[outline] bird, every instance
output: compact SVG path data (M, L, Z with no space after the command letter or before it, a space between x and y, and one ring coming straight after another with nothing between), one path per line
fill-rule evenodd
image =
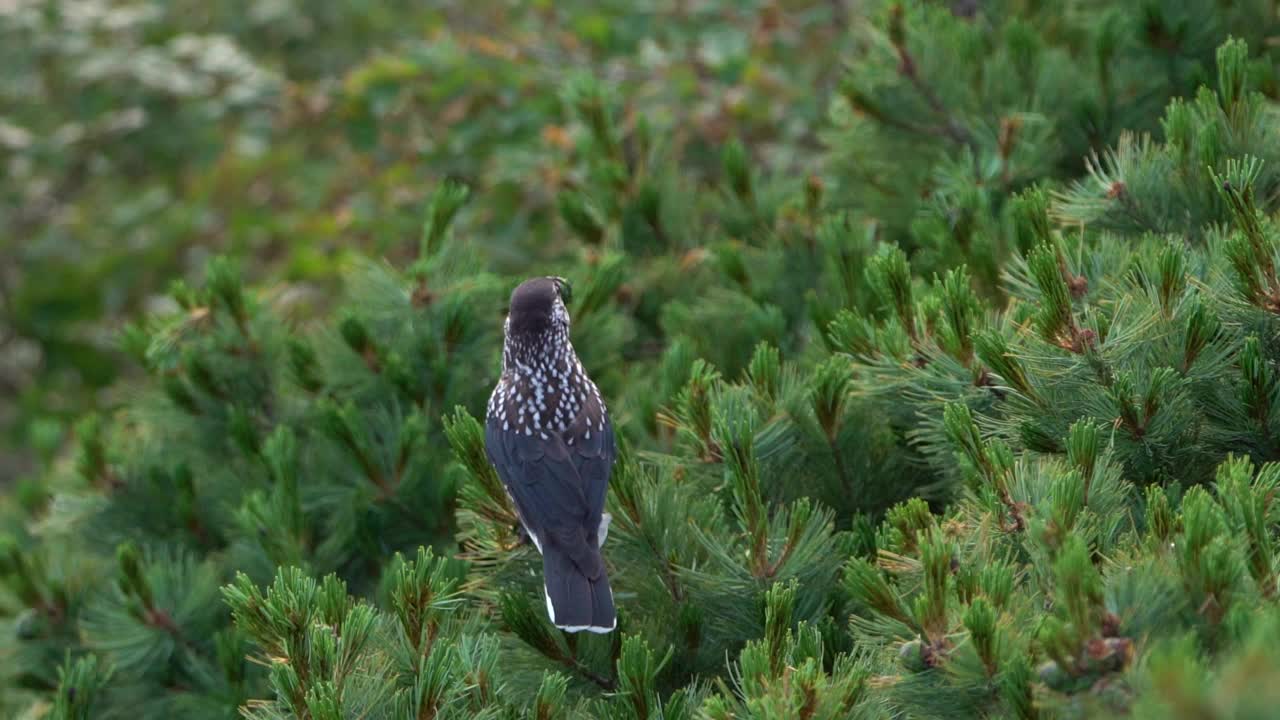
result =
M610 633L617 627L616 609L602 551L611 517L603 510L616 450L614 429L601 393L584 369L570 341L570 317L565 303L571 301L571 284L561 277L536 277L523 281L511 293L504 329L501 375L488 400L485 428L486 455L505 486L522 530L542 556L545 605L552 625L566 632Z

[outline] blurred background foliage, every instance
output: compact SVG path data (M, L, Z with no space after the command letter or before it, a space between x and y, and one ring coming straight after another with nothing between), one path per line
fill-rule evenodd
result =
M723 275L745 274L778 255L741 256L735 242L785 234L788 217L803 225L803 206L851 210L850 224L905 248L923 275L967 262L978 286L999 295L998 262L1018 240L1007 235L1005 199L1037 179L1080 176L1089 153L1114 143L1123 129L1156 131L1165 102L1211 79L1213 49L1228 35L1244 38L1257 53L1254 84L1274 98L1275 45L1266 0L1115 3L957 0L913 3L783 0L365 2L281 0L218 3L151 0L0 0L0 160L7 181L0 186L0 479L33 475L66 445L72 421L86 410L108 410L129 396L135 366L125 361L117 340L123 318L174 308L166 291L174 278L199 278L213 253L237 256L250 282L273 284L291 319L314 317L341 292L339 269L355 252L409 259L425 199L445 178L465 182L472 200L458 227L499 274L516 274L616 234L633 256L651 239L686 269L715 265ZM657 354L663 332L691 330L693 350L732 374L745 360L700 339L697 329L713 318L691 305L653 306L653 292L635 313L654 331L634 337L626 355ZM807 310L802 297L781 298L746 309L774 341ZM682 290L669 284L648 289L673 300Z
M557 191L587 180L578 147L586 129L574 121L560 91L575 73L599 77L618 93L622 129L644 125L692 175L716 173L721 146L731 134L745 139L768 168L811 167L829 93L839 80L841 51L850 43L847 11L840 2L572 2L291 0L212 3L187 0L0 0L0 161L6 180L0 184L0 478L30 474L64 444L71 421L86 409L107 409L128 395L129 367L114 341L123 317L168 308L165 291L173 278L198 277L214 252L240 256L251 280L286 283L296 315L312 314L337 292L338 269L353 250L401 257L420 227L422 200L444 177L464 180L478 200L462 221L500 269L518 269L533 256L561 253L569 236L557 210Z

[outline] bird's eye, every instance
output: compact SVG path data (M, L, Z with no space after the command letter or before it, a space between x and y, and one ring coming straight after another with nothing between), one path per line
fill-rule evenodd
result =
M572 296L572 287L567 279L559 277L553 278L558 293L565 304L571 302Z

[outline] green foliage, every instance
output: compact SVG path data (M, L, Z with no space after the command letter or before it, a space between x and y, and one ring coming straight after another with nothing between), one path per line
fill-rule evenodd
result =
M1196 717L1209 706L1247 718L1268 710L1269 692L1246 698L1235 688L1275 675L1280 404L1280 292L1273 17L1264 3L985 4L746 4L729 24L708 10L667 25L667 12L592 6L507 8L510 38L465 33L452 7L375 11L340 2L303 26L265 11L252 22L207 8L189 27L222 29L285 85L260 96L190 74L191 94L131 81L105 88L78 68L84 48L180 53L183 4L118 16L117 39L99 17L3 11L2 21L47 34L75 29L39 84L18 84L24 124L69 112L69 100L38 105L64 75L107 99L132 87L151 124L100 151L101 174L75 193L86 213L159 187L155 212L67 231L74 243L153 226L157 247L176 249L184 232L226 233L225 248L121 333L120 347L139 367L114 400L75 422L74 440L0 505L0 710L11 716L63 718L691 718ZM541 605L540 564L485 453L481 414L497 377L502 313L514 283L536 273L570 278L573 343L609 401L621 448L609 486L606 555L620 619L611 635L556 631ZM69 172L54 152L17 159L36 195ZM852 59L838 84L821 52L781 71L809 42ZM23 232L53 243L61 223L48 216ZM596 68L641 68L639 80L617 83ZM191 138L189 154L164 149L169 131ZM368 57L360 48L369 37L387 37L388 51ZM65 337L58 321L37 338L48 349ZM572 41L537 37L565 19ZM123 55L112 72L144 73ZM371 253L317 248L352 241ZM318 49L331 28L348 42ZM705 118L707 96L729 105Z

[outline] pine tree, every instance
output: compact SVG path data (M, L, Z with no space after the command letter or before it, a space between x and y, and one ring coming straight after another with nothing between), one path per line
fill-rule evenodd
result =
M1276 664L1280 380L1277 375L1280 239L1274 77L1241 39L1223 42L1208 61L1198 33L1248 23L1248 8L1209 13L1210 2L1124 13L1088 32L1048 23L1044 50L1031 21L979 26L960 4L886 12L877 47L898 64L888 77L843 90L879 133L902 137L901 115L942 121L933 140L900 153L897 197L915 197L936 163L964 194L976 250L936 213L958 195L937 192L922 209L857 196L848 166L871 169L850 152L902 152L902 144L844 140L832 148L832 178L797 181L760 174L742 142L726 143L714 192L703 193L644 128L618 124L616 103L598 80L573 78L563 96L584 132L585 181L560 193L557 210L578 241L521 271L571 277L574 344L614 410L621 446L606 507L613 519L605 549L619 607L619 629L610 635L560 634L541 608L540 566L485 455L479 414L496 379L502 312L512 285L453 224L479 199L462 183L442 183L427 201L408 262L353 261L333 311L312 326L295 322L275 289L246 286L233 261L211 261L203 285L174 284L174 312L130 326L122 341L151 380L121 411L81 422L76 453L13 507L0 558L6 610L0 707L37 718L792 718L1201 716L1263 717ZM1080 89L1056 129L1093 101L1108 121L1059 149L1012 122L993 145L932 94L941 55L917 56L929 28L943 47L968 51L954 71L1031 72L1014 52L1042 54L1043 69L998 105L1002 76L963 107L1042 111L1032 102L1080 62L1106 81ZM1168 54L1169 75L1132 89L1152 59L1122 42L1127 21ZM1170 100L1159 123L1143 109L1177 94L1186 75L1207 82L1191 99ZM1112 141L1072 182L1057 182L1088 149ZM1161 130L1160 139L1119 134L1119 127ZM1006 181L976 184L970 164ZM889 110L890 99L925 105Z

